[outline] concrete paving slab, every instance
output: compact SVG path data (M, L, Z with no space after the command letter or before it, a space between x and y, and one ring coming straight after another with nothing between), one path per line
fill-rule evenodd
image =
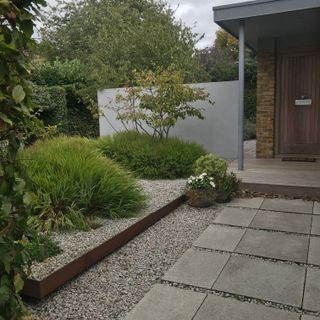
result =
M283 212L265 211L260 210L255 217L250 225L252 227L264 229L281 231L297 233L304 233L309 234L311 226L311 221L312 215L306 215L292 214Z
M260 230L250 230L249 228L237 247L235 251L241 253L277 259L306 263L307 259L309 240L308 236L289 235L281 233L264 231Z
M294 306L301 307L305 274L305 268L294 265L289 265L254 259L238 256L231 257L214 285L213 289L236 294Z
M307 273L305 289L303 305L303 309L313 311L319 312L320 310L320 270L318 269L308 268Z
M309 264L320 265L320 237L311 237L310 240L310 245L309 249L308 262ZM320 279L319 280L320 282Z
M237 226L248 227L252 221L257 212L257 210L253 209L243 208L239 208L225 207L214 221L215 223L219 223L224 224Z
M313 216L312 227L311 233L314 235L320 235L320 216Z
M301 320L320 320L320 318L318 317L307 315L302 315Z
M205 294L176 288L157 284L151 290L126 317L125 320L149 320L153 319L162 320L191 320L194 315L205 298Z
M255 304L237 301L237 300L229 298L224 298L211 295L208 295L201 307L194 318L194 320L263 320L299 320L299 314L285 311L273 308Z
M197 250L189 249L177 262L165 275L163 278L165 280L206 288L211 288L229 258L229 254L223 254L215 252L211 252L202 250Z
M320 318L318 317L307 315L302 315L301 320L320 320Z
M264 199L265 198L258 197L256 198L237 198L232 200L228 205L230 207L241 207L246 208L259 209Z
M284 199L265 199L261 205L261 209L277 211L293 213L297 213L312 214L313 206L313 202L311 201L306 201L299 199L292 200Z
M246 231L245 229L220 225L211 225L205 230L199 238L195 241L194 246L217 250L231 251L231 252L235 249L242 237Z
M316 202L315 200L313 210L313 214L318 215L320 215L320 202Z

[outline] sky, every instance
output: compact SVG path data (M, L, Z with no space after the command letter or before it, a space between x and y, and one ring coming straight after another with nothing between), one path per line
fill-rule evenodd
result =
M213 21L213 15L212 8L213 6L224 5L233 3L244 2L244 0L166 0L172 9L175 10L175 15L176 19L180 20L193 29L194 32L200 35L204 34L204 38L198 42L197 47L202 48L212 45L214 41L215 37L215 33L218 27Z

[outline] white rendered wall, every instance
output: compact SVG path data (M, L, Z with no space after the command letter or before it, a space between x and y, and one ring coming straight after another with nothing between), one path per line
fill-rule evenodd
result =
M188 118L179 122L170 132L170 136L175 136L183 139L201 144L209 151L227 159L233 159L237 158L238 109L238 97L239 93L238 86L238 81L193 84L190 86L203 88L210 94L209 99L215 102L214 107L206 102L197 102L193 105L204 109L203 114L206 120L202 120L195 118ZM107 117L100 116L99 122L100 128L100 136L110 135L116 131L120 131L124 130L122 123L116 119L116 113L106 107L106 104L116 106L114 101L117 94L123 94L125 89L108 89L98 91L98 102L100 109Z

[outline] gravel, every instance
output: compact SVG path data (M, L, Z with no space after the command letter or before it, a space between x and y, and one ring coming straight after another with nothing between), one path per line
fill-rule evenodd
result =
M150 289L192 244L197 238L213 221L216 214L222 206L217 208L197 209L183 205L123 247L91 268L86 272L76 278L45 299L39 302L28 302L35 320L72 319L97 319L112 320L123 319L128 312L137 304Z
M182 194L185 188L186 181L181 179L177 180L159 180L155 181L145 180L140 180L139 183L143 189L148 199L146 208L137 216L133 218L115 219L101 219L102 226L97 229L91 230L87 232L80 231L76 232L53 233L52 238L59 243L62 252L54 257L51 257L40 263L35 262L32 267L30 278L41 280L53 272L58 269L99 245L130 226L147 215L162 207Z

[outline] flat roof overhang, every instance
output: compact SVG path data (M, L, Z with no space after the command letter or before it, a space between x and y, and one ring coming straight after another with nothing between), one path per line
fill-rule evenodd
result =
M239 26L239 21L245 21L245 27L246 45L257 51L258 41L259 38L275 38L297 36L309 33L320 33L320 0L257 0L255 1L249 1L227 5L213 7L214 15L214 22L233 35L238 38Z

